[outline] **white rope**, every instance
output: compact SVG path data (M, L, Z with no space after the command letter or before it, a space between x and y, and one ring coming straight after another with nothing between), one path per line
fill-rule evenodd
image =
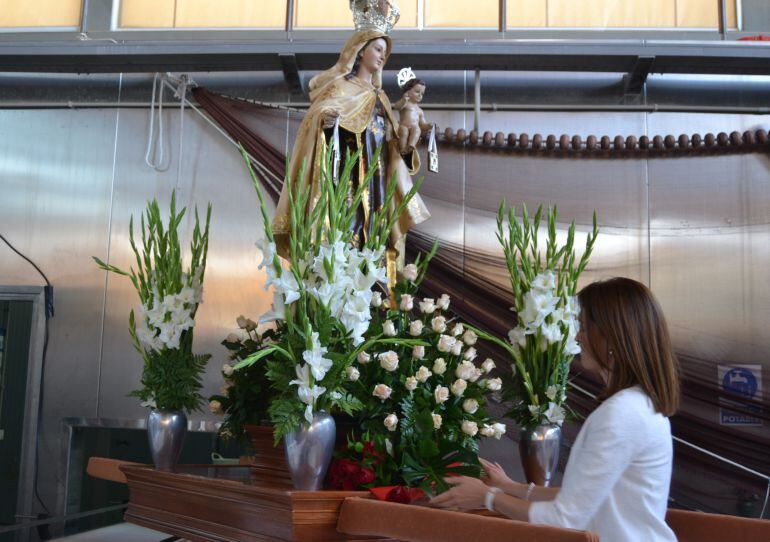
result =
M154 130L156 111L155 107L157 83L162 78L161 74L156 72L153 79L153 83L150 110L150 121L148 131L148 138L145 162L148 166L157 171L162 172L168 170L168 165L164 169L162 166L164 158L163 133L163 100L164 86L165 80L161 83L160 88L157 92L158 96L158 134L157 139L154 139ZM153 150L156 150L156 156L157 160L153 161L151 157Z
M766 494L763 507L759 517L759 519L763 519L766 509L768 502L768 497L770 497L770 481L768 481L768 485L767 487Z
M174 94L174 96L180 99L180 130L179 141L178 164L177 179L175 189L178 192L181 180L183 161L183 159L184 120L185 108L188 81L186 76L182 75L181 80Z
M718 460L758 477L768 481L768 489L770 492L770 476L767 475L754 470L715 453L672 435L673 440L696 450ZM596 395L573 383L570 383L571 387L591 398L596 399ZM767 503L767 497L765 503Z

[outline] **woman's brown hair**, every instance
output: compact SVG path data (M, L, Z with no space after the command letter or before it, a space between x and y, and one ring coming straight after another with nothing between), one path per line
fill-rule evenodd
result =
M652 401L656 411L666 416L674 415L678 407L680 395L679 366L672 349L668 328L662 310L649 289L645 285L631 279L620 277L590 284L581 290L578 295L589 348L595 355L599 364L609 372L608 383L600 398L606 398L623 389L639 384ZM598 350L597 331L606 342L614 363L610 364L602 352Z

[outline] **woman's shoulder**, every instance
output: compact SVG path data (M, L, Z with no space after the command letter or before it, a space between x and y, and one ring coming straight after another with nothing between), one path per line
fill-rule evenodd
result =
M593 418L611 423L623 421L624 425L631 425L643 423L654 418L657 414L649 397L639 386L633 386L618 391L603 402L590 416Z

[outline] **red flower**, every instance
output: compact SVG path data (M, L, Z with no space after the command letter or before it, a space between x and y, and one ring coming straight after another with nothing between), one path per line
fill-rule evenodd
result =
M407 504L411 503L411 497L410 492L408 487L404 486L397 486L387 493L386 501Z

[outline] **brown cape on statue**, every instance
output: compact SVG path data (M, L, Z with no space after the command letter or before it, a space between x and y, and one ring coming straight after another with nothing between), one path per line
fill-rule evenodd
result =
M419 171L420 161L415 150L403 157L399 151L397 133L398 123L392 112L390 101L382 90L382 69L391 51L391 42L386 32L373 29L359 30L347 41L336 64L331 68L315 76L309 83L311 105L298 130L287 176L294 192L310 190L309 207L316 203L324 152L331 142L333 121L338 120L341 158L344 162L345 152L361 150L359 167L353 169L351 183L358 183L373 166L377 168L365 192L358 219L352 227L362 236L367 235L370 214L384 198L385 186L395 174L397 185L392 210L414 186L410 177ZM388 244L390 268L394 255L402 262L405 236L410 228L428 219L430 215L421 198L416 194L394 227ZM276 210L273 227L279 254L286 256L288 252L289 214L288 185L284 184ZM379 47L384 43L384 49L371 67L371 83L356 75L368 46ZM374 162L374 152L380 144L382 148L379 160ZM392 269L388 275L393 279Z

